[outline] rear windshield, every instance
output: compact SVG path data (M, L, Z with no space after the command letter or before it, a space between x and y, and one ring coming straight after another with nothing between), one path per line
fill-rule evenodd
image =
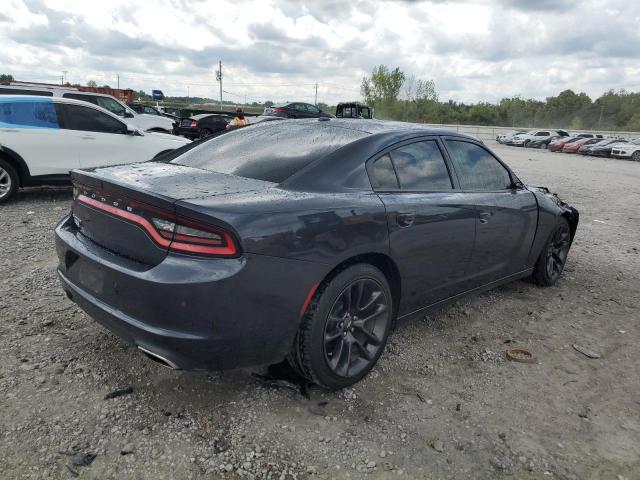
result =
M280 183L314 161L331 153L343 146L368 135L367 132L331 126L329 122L297 123L297 121L283 121L281 122L267 122L234 130L205 142L171 161L171 163L199 168L211 171L271 182Z

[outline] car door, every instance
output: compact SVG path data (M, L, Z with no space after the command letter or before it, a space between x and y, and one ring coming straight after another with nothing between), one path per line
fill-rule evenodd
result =
M0 144L14 151L23 158L27 165L31 176L58 175L68 175L69 171L79 166L77 158L73 153L74 144L73 140L68 138L60 128L58 113L52 100L34 96L18 100L4 101L0 103Z
M320 116L320 109L314 105L310 104L305 104L307 111L307 113L308 117L312 117L315 118Z
M399 269L403 284L400 315L408 313L466 290L466 275L474 245L476 212L472 205L467 205L463 194L454 186L442 150L442 145L436 137L424 137L398 146L381 154L368 162L367 169L373 187L384 204L387 212L391 255Z
M469 268L469 276L474 287L480 286L524 270L530 266L526 263L536 230L538 211L537 203L533 194L522 186L515 176L490 152L482 145L469 140L458 138L447 138L445 144L465 197L477 211L475 246Z
M136 141L137 137L128 133L127 124L95 107L68 103L60 104L64 119L63 127L74 140L76 146L73 151L77 154L79 165L84 168L142 161L151 159L141 155L140 142Z
M306 118L310 115L308 115L308 111L303 103L296 103L292 104L294 110L293 115L297 118Z

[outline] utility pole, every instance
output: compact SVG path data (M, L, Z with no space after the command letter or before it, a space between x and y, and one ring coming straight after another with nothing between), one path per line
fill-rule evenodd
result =
M318 99L317 101L318 88L318 84L316 81L315 86L315 104L317 107Z
M219 64L219 69L216 73L216 79L218 80L219 84L220 93L219 108L221 112L222 110L222 80L223 76L222 71L222 64L220 59Z
M65 79L66 75L68 72L67 70L63 70L62 73L62 85L66 84L65 83Z
M117 89L118 89L120 88L119 83L119 74L117 74Z
M191 87L187 86L187 98L188 100L190 96L189 93L189 88Z

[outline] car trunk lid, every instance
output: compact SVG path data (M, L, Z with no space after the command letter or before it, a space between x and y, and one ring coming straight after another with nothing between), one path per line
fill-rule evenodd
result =
M197 254L218 254L222 256L235 256L239 251L239 245L231 226L219 220L181 206L177 210L176 203L185 198L212 197L248 191L273 185L269 183L180 165L150 162L141 164L73 171L72 176L74 187L73 214L77 229L83 237L113 253L150 266L156 266L165 258L169 251L178 249L180 253ZM195 245L191 245L195 231L199 233Z

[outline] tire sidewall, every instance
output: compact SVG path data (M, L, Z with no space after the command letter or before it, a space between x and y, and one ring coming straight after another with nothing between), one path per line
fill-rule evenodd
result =
M536 283L546 286L550 286L556 283L562 275L566 262L563 264L562 269L555 279L550 276L547 271L547 253L549 246L561 224L565 223L570 231L570 226L566 218L560 216L556 221L555 225L543 247L536 265L534 274L536 277Z
M366 264L359 264L348 268L334 277L322 292L313 315L313 319L307 339L308 356L305 362L309 368L315 382L332 389L344 388L357 382L367 375L377 362L386 345L393 321L393 301L390 288L384 274L374 266ZM334 373L326 362L324 351L324 335L326 323L330 312L339 296L349 284L359 279L373 279L380 284L389 304L389 311L387 325L381 342L381 346L369 367L365 369L356 376L345 378Z
M0 198L0 204L5 202L9 200L14 196L16 191L18 187L19 179L18 175L14 168L6 161L0 158L0 167L6 171L9 175L11 181L11 185L8 193Z

